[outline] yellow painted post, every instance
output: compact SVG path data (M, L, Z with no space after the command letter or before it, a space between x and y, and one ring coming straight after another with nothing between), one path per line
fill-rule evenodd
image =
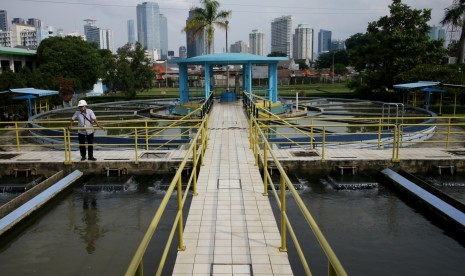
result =
M323 125L322 141L322 160L325 160L325 131L326 127L324 126Z
M286 184L285 179L283 175L281 175L280 178L280 188L281 194L280 192L281 202L281 247L279 248L280 252L287 252L287 247L286 238L287 234L286 221L285 216L286 218Z
M267 150L267 146L264 142L263 154L264 154L263 174L264 178L264 190L263 194L264 196L268 196L268 191L267 187L268 179L268 170L267 172L268 159L267 154L268 156Z
M64 164L71 164L71 160L70 149L68 149L67 136L68 134L69 136L69 130L68 132L67 128L63 128L63 138L64 148L65 160Z
M178 250L183 252L186 248L184 244L183 243L183 230L184 232L183 223L183 216L182 211L183 207L182 196L182 179L180 174L178 180L177 185L177 189L178 211L180 214L178 222L178 239L179 237L178 246Z
M145 121L145 134L146 146L146 150L149 150L149 146L148 131L148 123L149 122Z
M381 149L381 136L382 124L382 120L380 117L378 120L378 148L377 146L378 150Z
M311 123L310 130L310 150L312 150L314 146L313 144L314 132L314 126L313 128L314 120L312 119L310 119Z
M138 137L137 128L133 129L135 130L135 164L136 164L140 163L138 161Z
M71 133L72 132L68 131L68 135L67 136L69 137L67 137L69 156L70 160L70 164L72 163L72 159L71 146L71 138L70 140Z
M193 153L193 175L194 173L193 180L193 195L196 196L198 195L197 190L197 140L194 140Z
M445 148L446 149L448 149L449 144L450 140L450 136L451 124L451 119L449 116L448 120L447 135L446 143Z
M255 166L259 166L258 165L259 149L258 130L259 127L257 123L254 128L254 142L253 149L255 156Z
M21 150L19 136L18 123L15 122L15 132L17 147L17 152L20 152Z
M252 133L254 132L252 130L253 126L253 122L252 118L253 116L253 112L252 108L250 108L249 119L249 139L250 149L252 149L253 143Z

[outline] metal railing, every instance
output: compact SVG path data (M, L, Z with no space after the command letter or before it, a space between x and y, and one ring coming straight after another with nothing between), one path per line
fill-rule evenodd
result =
M185 250L183 239L183 209L189 190L192 184L193 195L197 195L197 171L202 164L203 166L204 154L207 147L208 135L208 114L206 114L198 128L198 130L189 147L184 158L178 168L155 215L150 224L148 229L141 242L125 274L126 275L143 275L143 258L150 242L155 232L172 194L175 188L177 192L177 200L178 206L177 213L159 264L156 271L156 275L161 275L164 267L164 265L176 231L178 232L178 250L183 251ZM192 161L192 172L184 190L182 190L182 181L181 174L190 158Z
M263 174L264 185L263 190L263 195L268 196L268 187L270 186L276 199L281 215L281 223L280 227L281 241L280 251L287 251L287 242L286 237L288 232L292 239L306 275L311 275L311 271L302 249L287 214L286 190L289 190L300 209L310 228L313 232L328 260L328 275L348 275L318 226L316 222L310 213L300 197L279 161L273 150L272 146L268 141L267 136L263 130L263 124L258 121L254 115L258 113L252 108L247 108L250 121L250 134L251 146L255 156L256 165L261 165ZM269 155L274 162L274 164L280 173L280 196L277 192L268 169Z

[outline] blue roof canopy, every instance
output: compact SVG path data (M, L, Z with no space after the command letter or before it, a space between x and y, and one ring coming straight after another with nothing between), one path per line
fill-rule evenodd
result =
M36 98L41 97L49 96L52 95L56 95L60 92L56 91L50 90L44 90L32 88L20 88L16 89L10 89L10 92L22 94L32 95L36 97Z
M259 64L276 63L282 60L288 60L288 57L268 57L250 54L236 53L221 53L217 54L213 54L193 57L191 58L170 60L167 62L172 63L185 64L200 65L207 63L218 65L228 65L250 63L255 64Z
M419 82L414 83L398 84L393 86L394 88L399 89L409 89L422 88L434 86L440 85L440 82L423 81L419 81Z

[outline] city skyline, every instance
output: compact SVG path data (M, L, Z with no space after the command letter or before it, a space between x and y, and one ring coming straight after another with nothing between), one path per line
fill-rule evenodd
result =
M232 11L227 39L231 42L238 41L248 41L248 34L255 29L261 29L265 35L264 49L267 54L271 49L271 23L273 19L286 15L292 15L294 27L304 22L317 33L321 28L332 31L332 39L345 39L358 32L366 32L366 28L369 22L376 21L381 17L389 14L388 5L393 2L389 0L370 1L366 0L340 1L336 4L318 0L311 3L293 0L287 1L285 6L281 1L272 0L267 1L266 5L256 0L220 1L220 9ZM4 0L0 6L0 10L7 10L10 23L13 18L36 18L42 20L42 26L53 26L55 30L62 28L65 34L73 32L83 33L84 18L94 19L99 27L113 31L115 50L127 43L127 20L136 20L136 6L145 1L98 0L94 1L74 0L57 1L27 0ZM160 12L167 18L168 32L168 50L174 50L177 56L179 46L186 46L186 34L181 31L185 24L189 9L194 6L199 6L199 1L151 1L159 4ZM403 0L404 3L415 9L432 9L432 18L428 25L438 25L444 13L444 9L452 5L452 0L431 0L425 3L413 0ZM225 32L221 30L215 30L215 52L223 52L225 48Z

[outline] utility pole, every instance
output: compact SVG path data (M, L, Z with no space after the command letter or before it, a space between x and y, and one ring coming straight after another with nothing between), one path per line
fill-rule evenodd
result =
M334 61L335 51L333 51L332 60L332 74L333 72L332 77L332 84L334 84L334 74L335 76L334 67Z

